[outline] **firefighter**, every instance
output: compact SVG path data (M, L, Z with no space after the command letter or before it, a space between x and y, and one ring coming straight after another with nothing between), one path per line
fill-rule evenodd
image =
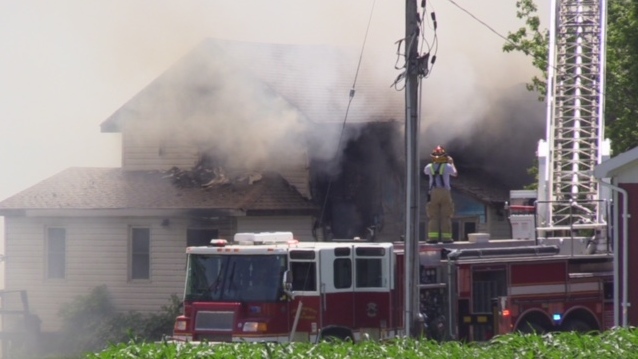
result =
M451 195L450 176L456 177L458 173L453 161L452 157L448 155L442 146L438 146L431 152L432 163L425 166L424 173L429 176L429 181L428 202L426 208L426 214L428 218L428 243L437 243L440 239L445 243L453 243L451 219L454 213L454 204Z

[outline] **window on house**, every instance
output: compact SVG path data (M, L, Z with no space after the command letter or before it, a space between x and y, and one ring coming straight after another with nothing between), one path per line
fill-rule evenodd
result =
M65 278L66 260L66 230L63 228L48 228L47 233L47 278L52 279L61 279Z
M131 228L131 279L150 279L150 228Z
M478 222L478 218L474 217L468 217L464 218L456 218L452 220L452 237L458 241L469 241L469 234L477 232Z

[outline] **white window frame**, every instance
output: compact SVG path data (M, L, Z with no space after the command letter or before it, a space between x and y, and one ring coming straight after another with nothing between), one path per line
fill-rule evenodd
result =
M129 240L128 246L129 250L128 271L128 277L129 281L151 281L151 228L143 226L135 226L129 228ZM147 243L148 248L147 253L147 267L148 273L147 277L143 278L135 278L134 273L136 254L134 251L134 247L133 243L135 239L134 232L135 234L136 230L145 230L148 232Z
M45 278L48 280L65 280L67 277L67 231L65 227L56 226L46 227L45 258ZM52 252L52 247L51 242L55 239L61 239L59 238L54 238L51 234L51 230L61 230L63 234L62 240L63 242L63 250L60 252ZM52 256L61 252L62 268L62 276L57 276L53 277L51 269L52 261ZM55 259L59 260L60 258Z

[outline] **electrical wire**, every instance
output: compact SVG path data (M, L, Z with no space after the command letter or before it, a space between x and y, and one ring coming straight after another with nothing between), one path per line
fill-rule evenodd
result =
M424 0L423 5L423 11L422 18L427 19L429 26L433 33L432 44L431 44L425 40L425 33L426 32L422 31L422 37L424 40L423 42L428 44L427 54L429 57L428 59L431 65L426 72L422 78L427 78L431 75L434 65L438 51L438 34L437 29L438 27L436 19L435 11L430 1L429 4ZM426 17L428 4L432 9L430 16L432 22L430 25L430 20Z
M407 65L407 58L401 51L402 45L406 46L406 54L409 54L416 39L419 37L422 39L418 53L423 55L417 55L419 62L419 76L422 78L427 78L431 75L431 71L436 59L436 55L438 51L438 44L437 23L435 13L431 3L429 6L433 9L430 13L431 21L426 17L428 5L426 1L424 0L421 3L421 12L417 14L417 29L410 37L409 42L405 38L394 42L398 45L396 53L397 58L394 66L396 70L405 70L400 73L391 85L396 91L401 91L405 88L405 84L399 88L399 84L406 77ZM433 30L432 40L426 38L425 32L420 30L422 26L427 23L428 28ZM400 59L404 59L403 66L398 66Z
M488 24L477 17L469 11L461 6L453 0L448 0L448 1L467 14L481 24L487 28L492 32L498 36L514 46L518 47L518 46L506 37L501 34Z
M346 109L338 142L336 147L335 158L339 155L340 148L343 140L344 132L350 108L356 92L356 85L358 77L369 32L376 2L376 0L373 0L364 37L361 48L353 82L352 86L349 92L349 100ZM320 219L320 223L323 223L326 208L329 195L332 185L332 180L330 180L328 184L321 211Z
M485 22L480 19L469 11L461 6L453 0L447 0L452 4L467 14L499 37L506 41L507 43L511 45L516 49L523 52L524 54L530 56L529 51L527 51L497 31L492 27ZM576 75L572 74L563 74L563 76L573 79L577 77ZM552 68L557 71L559 70L556 65L552 65Z

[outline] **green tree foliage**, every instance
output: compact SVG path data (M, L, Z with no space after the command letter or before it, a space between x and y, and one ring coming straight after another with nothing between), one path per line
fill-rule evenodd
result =
M606 54L605 115L606 135L611 139L613 153L618 154L638 146L638 2L631 0L607 0L608 8L607 49ZM537 11L537 6L533 0L518 0L516 4L517 8L517 17L525 21L525 26L514 32L510 32L507 37L509 41L502 47L505 52L519 51L531 57L533 65L541 71L542 77L534 76L527 85L528 90L535 91L539 94L539 100L543 101L546 94L546 85L548 61L549 37L549 30L540 28L540 21Z
M520 28L515 32L510 32L507 37L509 41L502 47L505 52L519 51L532 58L532 65L542 71L542 77L534 76L526 86L529 91L536 91L539 95L539 100L543 101L546 94L548 59L549 37L549 30L540 28L540 19L537 13L537 7L533 0L519 0L516 2L517 10L517 18L525 20L525 26Z
M608 137L612 140L612 147L616 155L632 148L638 146L638 3L634 0L614 0L608 2L607 60L606 107L606 128Z

